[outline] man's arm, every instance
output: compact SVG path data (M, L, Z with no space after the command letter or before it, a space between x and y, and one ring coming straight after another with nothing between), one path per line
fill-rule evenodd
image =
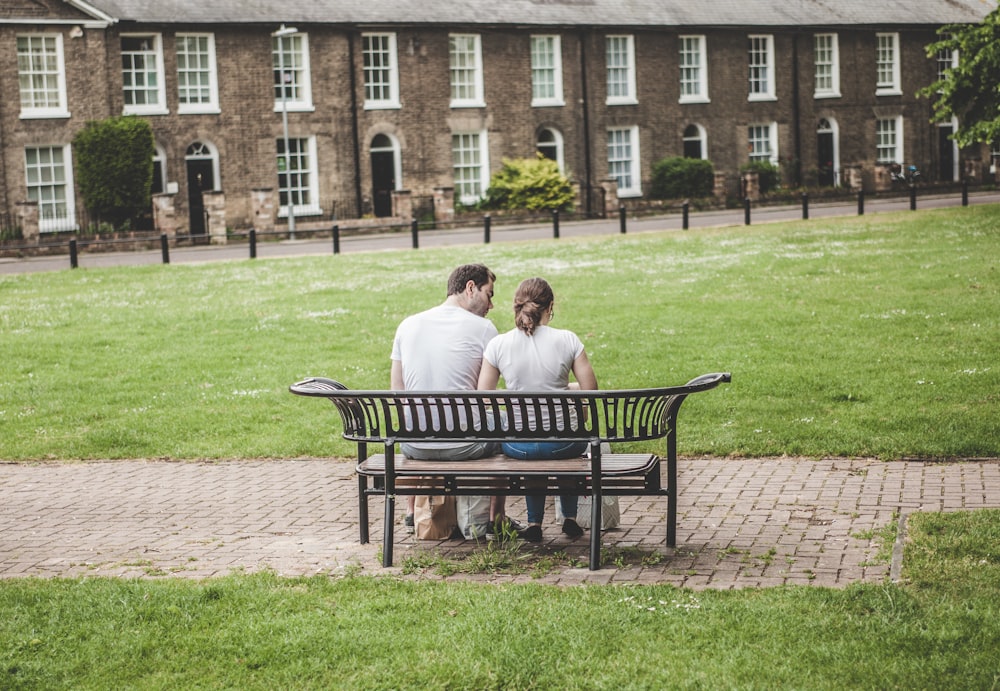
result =
M390 389L394 391L400 391L405 389L404 383L402 363L398 360L391 360Z

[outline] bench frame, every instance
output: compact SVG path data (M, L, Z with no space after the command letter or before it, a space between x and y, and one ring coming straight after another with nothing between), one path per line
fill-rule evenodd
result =
M291 393L328 399L342 416L344 438L357 443L360 542L369 543L369 497L379 495L385 498L383 566L392 566L396 496L423 495L457 496L469 495L555 496L566 491L592 496L589 564L591 570L599 569L602 495L667 495L666 545L676 546L677 490L676 423L679 409L687 396L732 381L729 372L698 376L682 386L647 389L590 391L423 391L351 390L333 379L311 377L290 386ZM496 441L582 441L588 442L588 457L563 460L517 460L501 455L469 461L413 460L395 452L397 443ZM603 453L602 444L638 442L664 438L665 456L641 453ZM541 426L532 421L547 418L551 423ZM380 451L369 455L368 445L376 445ZM664 483L660 464L665 460L666 476Z

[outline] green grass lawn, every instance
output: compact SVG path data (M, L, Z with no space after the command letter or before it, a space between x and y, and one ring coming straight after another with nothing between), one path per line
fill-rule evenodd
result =
M512 327L512 291L525 276L542 275L555 286L558 325L582 336L603 389L680 384L704 372L731 371L734 383L689 399L680 418L680 454L854 456L945 458L1000 455L1000 241L1000 206L979 207L733 228L440 249L201 264L92 269L0 277L0 422L4 426L2 459L179 458L346 456L353 450L342 438L332 409L325 402L291 396L288 385L309 375L331 376L354 388L388 388L390 339L402 317L443 301L447 275L456 264L482 260L498 273L493 321L502 331Z

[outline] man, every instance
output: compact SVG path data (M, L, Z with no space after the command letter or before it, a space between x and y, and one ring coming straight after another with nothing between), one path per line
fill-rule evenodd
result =
M486 344L499 332L486 315L493 305L495 274L482 264L468 264L456 268L448 278L447 297L443 304L406 318L398 326L393 342L390 386L392 390L476 390ZM399 448L405 456L416 459L467 460L484 457L499 452L499 444L492 442L459 442L402 443ZM504 497L495 497L491 499L490 519L491 523L504 516ZM408 532L414 532L413 516L415 499L412 495L407 498L405 525Z

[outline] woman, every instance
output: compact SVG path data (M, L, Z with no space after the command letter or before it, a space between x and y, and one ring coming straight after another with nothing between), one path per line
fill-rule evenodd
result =
M478 385L479 390L495 389L502 375L508 390L564 390L571 389L598 390L597 380L582 343L574 332L548 326L554 315L554 295L550 286L543 278L532 278L521 281L514 298L515 328L492 339L485 349ZM586 453L587 441L551 442L503 443L502 450L508 456L521 459L557 459L577 457ZM541 542L545 497L526 496L528 526L518 533L523 540ZM569 494L560 496L562 513L566 517L561 530L572 538L582 535L583 531L576 521L578 496ZM569 382L570 371L576 380L575 384Z

